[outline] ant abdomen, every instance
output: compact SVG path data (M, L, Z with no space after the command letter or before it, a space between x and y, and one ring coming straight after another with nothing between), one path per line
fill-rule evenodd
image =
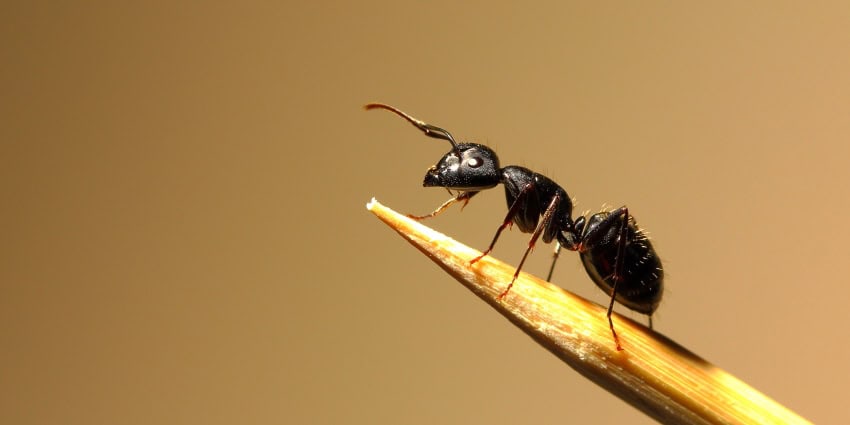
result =
M623 258L616 291L615 300L628 308L643 314L652 315L660 303L663 293L663 269L659 258L645 234L640 230L631 215L624 233L628 242L623 248ZM620 247L618 226L605 224L622 219L616 216L625 214L622 208L612 212L602 212L595 214L588 219L586 226L581 232L583 236L579 251L582 262L588 274L597 286L611 297L613 291L618 251Z

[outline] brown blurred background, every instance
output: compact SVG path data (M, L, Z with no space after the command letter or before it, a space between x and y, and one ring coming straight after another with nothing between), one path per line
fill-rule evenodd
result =
M300 423L651 423L648 418L579 376L456 283L367 212L363 206L372 196L403 212L426 213L448 197L444 190L420 188L423 171L449 149L446 143L426 138L395 116L360 109L368 101L387 101L458 136L494 145L504 164L524 165L553 177L578 201L577 212L625 204L651 233L667 270L667 290L655 328L815 422L846 423L850 346L846 325L850 136L850 6L846 3L727 2L702 6L639 2L600 6L554 2L540 5L362 2L117 5L109 3L7 5L0 19L0 138L2 151L0 221L0 424ZM475 247L485 248L506 210L501 187L478 196L462 213L456 208L428 224ZM599 302L606 302L571 253L560 262L555 282ZM515 230L502 238L493 255L515 265L529 236ZM538 250L525 270L545 274L551 245Z

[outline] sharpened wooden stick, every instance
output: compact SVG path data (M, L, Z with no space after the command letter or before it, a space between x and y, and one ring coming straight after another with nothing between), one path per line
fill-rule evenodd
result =
M663 336L615 312L614 320L624 351L617 352L606 318L606 308L577 296L561 288L523 272L507 296L500 301L496 299L511 280L515 269L488 255L472 265L468 263L481 253L382 205L373 198L367 208L464 285L539 343L584 376L658 421L670 424L718 424L741 423L764 424L809 424L806 420L738 379Z

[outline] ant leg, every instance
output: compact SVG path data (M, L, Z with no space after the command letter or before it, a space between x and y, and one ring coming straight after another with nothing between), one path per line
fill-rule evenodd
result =
M498 229L488 248L480 255L470 261L470 266L489 254L492 250L501 233L508 225L512 223L513 218L523 204L527 195L533 188L533 184L530 183L523 187L523 188L517 196L510 208L503 222Z
M575 222L568 223L566 229L562 229L560 234L558 235L552 261L546 280L551 282L555 266L562 248L565 248L571 251L577 251L581 250L581 246L580 242L575 242L581 240L580 236L584 228L585 223L585 219L583 216L578 218Z
M471 197L478 193L477 191L475 192L461 192L456 196L450 199L445 202L432 212L425 215L419 216L408 214L407 217L418 221L434 217L441 213L454 203L459 201L463 201L463 206L460 208L463 209L469 201Z
M648 315L648 325L650 329L653 329L653 325L652 314Z
M560 242L556 242L555 249L553 255L553 259L547 276L546 280L551 282L551 280L555 266L557 259L558 261L560 250L561 250L561 246Z
M536 242L544 230L549 224L560 200L560 195L555 195L543 215L531 237L528 243L528 246L513 276L512 280L506 289L498 296L498 300L502 300L503 297L507 295L518 276L523 265L530 252L533 250Z
M614 271L611 298L607 312L607 316L610 328L618 350L619 351L623 350L620 344L619 339L614 328L612 317L612 313L618 284L622 278L622 274L625 254L625 250L627 242L627 233L629 218L628 208L624 206L611 214L620 217L620 228L618 234L618 245Z

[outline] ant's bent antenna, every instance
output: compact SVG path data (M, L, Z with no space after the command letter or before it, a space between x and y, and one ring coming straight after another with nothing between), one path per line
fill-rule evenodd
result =
M392 106L380 103L370 103L363 106L365 110L377 109L384 109L392 112L400 116L422 131L427 136L434 138L446 140L450 142L459 159L461 156L457 143L448 131L443 129L426 123L413 117L406 113Z

